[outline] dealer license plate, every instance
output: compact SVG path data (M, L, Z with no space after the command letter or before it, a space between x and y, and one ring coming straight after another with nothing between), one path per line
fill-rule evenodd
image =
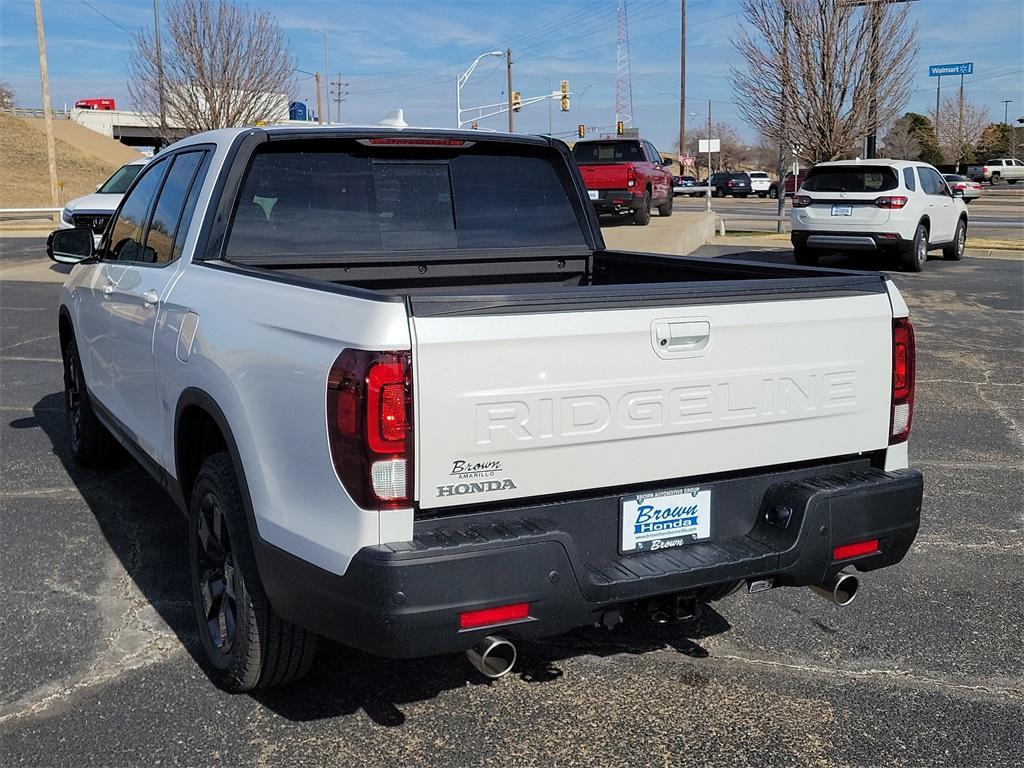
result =
M620 519L620 552L625 553L673 548L709 539L711 535L711 490L694 487L626 497L621 500Z
M833 205L831 211L831 216L852 216L852 205Z
M598 200L599 198L599 192L596 190L588 190L588 194L590 199L593 200Z

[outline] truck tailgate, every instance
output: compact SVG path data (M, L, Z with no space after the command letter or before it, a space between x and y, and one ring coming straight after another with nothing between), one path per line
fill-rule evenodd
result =
M412 317L416 442L416 496L421 508L427 509L673 480L875 450L887 446L891 391L891 306L886 293L710 304L540 312L531 314Z
M597 164L593 165L582 165L578 167L587 188L596 190L611 189L627 189L627 164Z

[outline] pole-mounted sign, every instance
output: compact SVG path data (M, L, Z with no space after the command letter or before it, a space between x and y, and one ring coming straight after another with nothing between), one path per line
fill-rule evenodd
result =
M938 77L950 75L969 75L973 74L973 62L937 65L930 65L928 69L928 73L930 77Z
M960 75L960 104L962 113L963 97L964 75L973 75L973 62L964 63L935 65L930 65L928 71L929 77L937 77L936 101L935 114L935 127L938 132L939 115L941 104L941 77Z

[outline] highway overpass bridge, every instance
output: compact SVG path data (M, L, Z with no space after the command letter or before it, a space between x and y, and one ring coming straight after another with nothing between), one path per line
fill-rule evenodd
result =
M68 115L69 119L85 127L130 146L157 146L161 143L159 129L159 118L151 113L117 110L104 110L72 109ZM168 121L168 138L175 141L189 134L183 126L172 121Z

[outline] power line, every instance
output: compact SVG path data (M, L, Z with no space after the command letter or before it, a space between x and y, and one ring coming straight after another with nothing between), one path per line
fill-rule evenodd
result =
M132 30L129 29L94 6L86 0L80 0L81 3L115 26L129 34L135 34Z

